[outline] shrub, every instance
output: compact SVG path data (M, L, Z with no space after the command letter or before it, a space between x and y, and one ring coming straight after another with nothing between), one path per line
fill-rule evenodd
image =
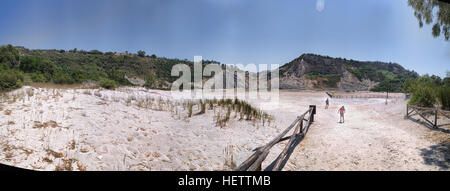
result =
M115 89L117 86L116 82L112 80L105 78L101 80L99 85L104 88L107 89Z
M424 107L432 107L437 104L440 103L442 109L450 110L450 86L445 84L445 79L443 80L436 76L424 75L416 79L407 79L404 84L403 89L403 93L411 93L412 97L409 103Z
M14 89L19 88L22 86L24 78L23 73L19 72L21 71L13 70L2 70L4 71L0 71L0 91L6 91Z
M308 73L307 78L309 79L316 80L319 78L323 78L325 79L324 82L328 87L337 87L337 83L340 82L342 75L343 74L324 74L317 72L310 72L312 73Z
M141 50L140 49L137 53L139 57L145 57L146 53L145 51Z
M417 105L423 107L433 107L436 101L436 97L435 90L434 88L429 86L419 85L419 86L414 89L416 89L410 101L408 102L411 104Z
M47 80L45 76L43 74L39 73L31 73L31 75L30 76L32 81L35 82L47 82Z
M93 55L97 54L101 54L99 55L103 54L101 51L97 50L92 50L88 53L91 54L95 54Z
M437 94L438 94L437 97L439 101L441 104L441 108L445 110L450 110L450 86L442 86L444 87L440 87Z
M11 45L6 45L8 46L0 46L0 63L5 66L3 67L14 69L16 69L19 65L20 56L19 52L16 48Z
M74 81L70 75L64 72L60 72L56 73L53 79L53 82L59 84L73 84L74 82Z
M108 78L113 80L119 84L122 85L132 85L132 84L125 76L125 72L119 69L113 69L108 71Z

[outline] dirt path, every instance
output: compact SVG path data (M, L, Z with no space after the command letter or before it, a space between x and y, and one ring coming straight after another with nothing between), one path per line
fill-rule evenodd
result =
M432 131L421 125L405 119L403 111L404 100L396 100L385 105L383 99L361 100L331 100L331 106L327 110L322 107L320 102L325 100L327 96L319 96L308 100L319 105L316 117L316 121L305 138L294 152L283 170L449 170L450 159L449 152L449 133ZM344 124L338 123L339 117L337 111L341 105L345 105L347 111ZM301 105L304 100L299 98L296 102Z
M297 146L283 170L449 170L450 162L450 131L434 131L410 120L403 119L405 108L405 100L392 100L386 106L383 99L368 99L330 100L330 109L323 108L327 95L323 92L280 92L279 104L263 102L256 100L252 103L275 117L275 121L265 125L255 124L251 121L240 121L234 118L223 128L218 127L214 121L215 114L226 111L208 110L206 114L189 117L181 104L171 107L167 103L164 110L164 99L170 99L170 92L155 90L149 91L137 88L125 88L114 91L106 90L70 89L68 90L24 87L0 103L0 163L36 170L192 170L230 170L251 155L254 148L264 145L284 129L301 113L307 110L310 105L317 105L317 113L315 121L305 139ZM275 146L262 165L266 166L274 160L284 147L285 142ZM345 123L339 125L337 109L344 104L347 110ZM142 104L145 99L155 100L143 107Z

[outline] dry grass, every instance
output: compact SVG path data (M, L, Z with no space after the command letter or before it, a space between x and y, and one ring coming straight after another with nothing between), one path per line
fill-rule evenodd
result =
M72 140L69 145L69 149L74 150L76 148L76 144L75 140Z
M12 111L8 109L4 111L4 114L7 115L11 115L12 113Z
M10 159L14 156L13 152L7 152L6 151L5 156L6 159Z
M83 148L82 149L81 147L80 152L85 153L89 152L89 149L85 147Z
M46 151L48 155L51 155L56 158L60 158L64 156L63 153L57 152L50 149L47 149Z
M35 152L34 151L34 150L24 148L23 146L19 147L19 149L23 151L24 151L24 152L27 156Z
M59 126L57 123L57 122L50 120L50 121L42 123L38 121L35 121L35 123L33 127L34 128L45 128L50 127L55 128Z
M63 159L63 163L64 169L69 171L73 171L72 163L73 163L77 160L73 159Z
M44 160L42 161L49 163L53 163L53 159L52 161L50 158L46 157L42 159Z
M58 165L57 165L54 170L55 171L64 171L64 166Z
M57 89L79 89L83 88L83 85L81 84L62 84L44 83L30 83L30 86L38 88L42 88Z
M55 167L55 171L73 171L73 166L72 164L78 161L75 159L62 159L62 163L61 163Z
M224 154L225 158L224 161L224 165L225 169L223 170L231 170L236 168L237 166L237 164L235 160L234 151L234 146L232 145L228 145L224 150Z
M87 171L86 168L87 167L85 167L78 162L77 163L77 167L79 171Z

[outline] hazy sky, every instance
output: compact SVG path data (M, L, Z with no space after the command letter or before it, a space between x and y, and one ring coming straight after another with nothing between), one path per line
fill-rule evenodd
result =
M443 37L432 38L430 25L419 28L412 8L407 5L407 0L281 0L277 1L269 0L121 0L0 0L0 44L11 44L34 49L70 49L75 48L87 50L97 49L102 51L135 52L142 49L151 54L167 57L193 60L194 55L201 55L205 59L216 60L226 64L284 64L305 53L312 53L366 61L381 61L398 63L421 74L429 73L444 77L446 71L450 69L450 44Z

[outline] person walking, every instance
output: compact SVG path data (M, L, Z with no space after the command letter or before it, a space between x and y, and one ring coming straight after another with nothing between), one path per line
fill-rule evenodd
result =
M329 102L328 97L325 102L326 104L325 109L328 109L329 105Z
M339 123L344 123L344 119L345 109L343 105L338 111L338 112L340 115L340 119Z

